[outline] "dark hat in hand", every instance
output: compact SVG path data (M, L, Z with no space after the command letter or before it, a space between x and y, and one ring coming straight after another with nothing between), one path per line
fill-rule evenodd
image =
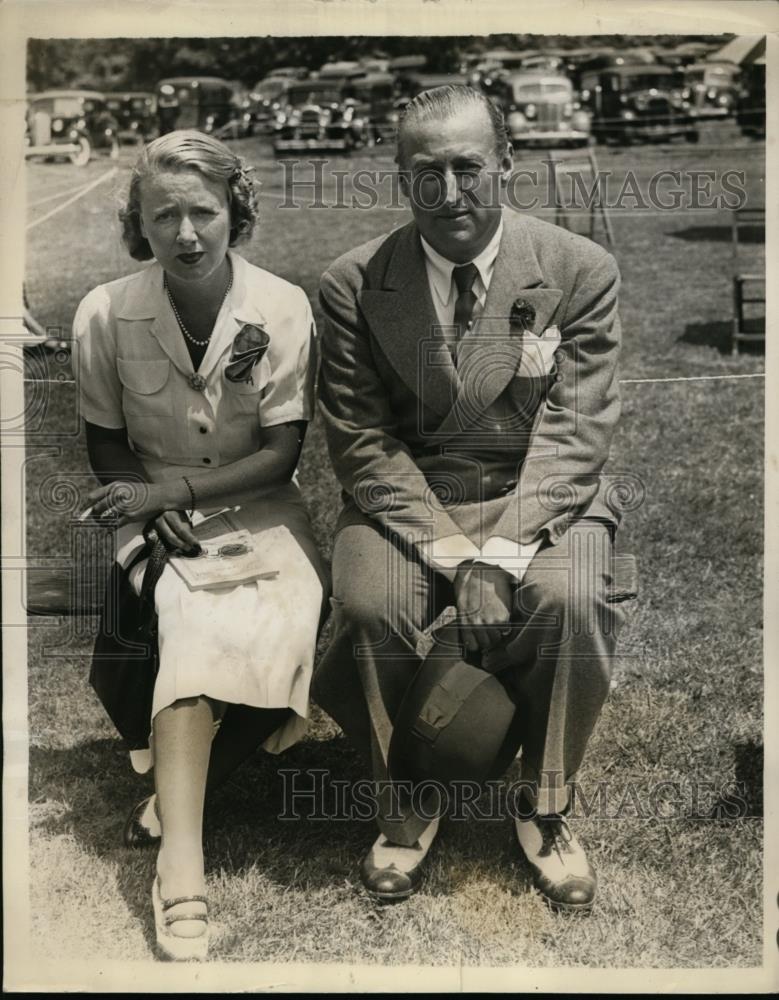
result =
M388 758L388 770L392 780L433 781L444 783L455 781L482 782L503 772L515 756L519 746L516 718L516 705L499 676L483 670L478 664L478 655L465 658L456 623L444 627L436 634L436 640L406 691L394 723Z

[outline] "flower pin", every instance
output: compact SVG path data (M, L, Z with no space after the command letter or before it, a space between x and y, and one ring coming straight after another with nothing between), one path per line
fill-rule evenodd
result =
M189 383L192 389L199 391L204 391L206 387L206 380L200 373L195 373L189 376Z
M260 361L267 350L270 342L270 337L263 328L252 324L244 324L235 337L229 361L224 370L226 378L231 382L253 384L252 371L255 365Z
M522 331L529 331L535 321L536 315L535 308L526 299L518 298L512 304L510 312L509 321L511 329L518 329Z

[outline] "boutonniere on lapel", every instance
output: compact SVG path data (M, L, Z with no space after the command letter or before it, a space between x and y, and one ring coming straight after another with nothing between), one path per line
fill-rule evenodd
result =
M535 321L536 315L535 307L525 299L520 297L515 299L511 307L509 318L510 330L520 332L529 331Z
M561 335L557 326L549 326L539 336L531 331L536 319L536 311L533 305L524 298L518 297L511 306L509 317L510 333L519 335L522 339L522 352L517 374L522 377L531 378L542 378L551 374L556 358L556 351L561 341Z
M231 382L238 383L254 384L252 373L253 369L261 360L267 351L270 341L268 333L261 327L247 323L242 326L234 339L231 353L228 363L224 369L226 378Z

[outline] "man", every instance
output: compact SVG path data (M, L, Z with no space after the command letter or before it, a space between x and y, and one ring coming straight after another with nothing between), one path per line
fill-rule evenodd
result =
M334 635L314 680L314 697L369 757L379 789L379 837L360 866L364 885L377 900L404 899L420 885L421 867L439 824L393 793L386 766L397 709L420 664L417 642L443 606L456 606L463 646L487 665L499 652L516 699L526 803L515 820L517 836L534 872L536 886L550 903L561 908L589 908L595 895L596 877L565 818L569 789L607 691L620 611L606 602L611 540L617 518L606 502L602 471L619 411L616 365L619 343L616 266L612 257L592 242L541 221L502 210L500 192L513 167L501 112L483 94L466 87L446 86L422 93L408 105L399 129L397 158L403 192L410 198L413 222L344 255L322 276L321 302L325 317L320 392L331 459L346 499L336 531L333 565Z

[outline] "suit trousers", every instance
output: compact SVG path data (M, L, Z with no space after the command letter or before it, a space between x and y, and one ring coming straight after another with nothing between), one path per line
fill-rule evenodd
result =
M512 637L502 654L507 666L502 677L517 701L514 729L522 749L522 781L532 789L528 797L541 814L561 812L568 803L569 785L581 763L588 740L609 690L611 670L625 610L606 600L613 573L611 527L594 519L575 521L557 544L541 546L513 594ZM378 792L378 826L391 842L411 846L430 820L393 795L386 766L394 718L406 690L422 660L415 649L425 629L447 605L455 604L452 583L419 558L413 548L369 519L345 526L337 533L333 552L333 638L313 679L312 693L317 703L331 715L371 765Z

